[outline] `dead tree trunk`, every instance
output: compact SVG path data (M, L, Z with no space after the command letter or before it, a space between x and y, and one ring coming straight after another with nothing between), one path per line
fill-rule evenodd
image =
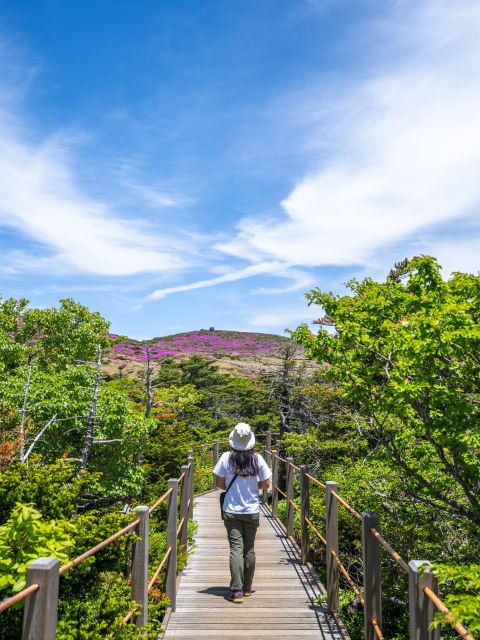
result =
M26 410L31 378L32 366L33 359L32 350L30 350L28 361L29 368L27 382L25 390L24 398L21 416L20 431L21 440L20 457L20 463L25 463L25 430Z
M156 361L149 345L147 344L145 351L145 363L146 367L144 372L139 372L139 374L145 381L145 386L139 385L140 390L146 395L146 406L145 417L150 418L152 409L158 405L161 401L155 402L154 393L154 389L162 385L154 385L155 373L156 369L164 363L166 359ZM141 464L142 451L139 451L134 454L134 462L137 464Z
M102 359L100 344L98 347L98 356L92 404L87 421L85 438L83 444L81 457L79 461L77 472L77 477L79 477L86 469L93 441L93 430L94 430L99 388Z

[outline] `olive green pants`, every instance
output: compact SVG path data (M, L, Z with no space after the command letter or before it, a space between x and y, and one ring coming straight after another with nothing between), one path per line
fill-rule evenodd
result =
M256 533L259 523L259 513L247 514L233 514L224 512L224 521L227 531L230 548L230 568L231 576L230 589L233 591L238 591L243 588L247 589L251 589L255 568L255 552L254 545Z

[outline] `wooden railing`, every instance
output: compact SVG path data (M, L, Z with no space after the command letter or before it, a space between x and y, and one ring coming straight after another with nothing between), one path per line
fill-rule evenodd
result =
M182 466L180 478L168 480L168 491L156 501L153 506L138 506L135 510L139 516L127 526L60 568L59 559L52 557L39 558L28 565L26 578L27 586L17 594L0 602L0 613L17 603L25 599L22 640L55 640L56 636L59 582L60 576L73 568L117 539L133 530L137 538L132 547L131 570L131 600L136 603L122 622L127 623L138 612L133 621L137 628L148 623L148 595L165 566L165 595L169 600L168 613L176 610L177 553L186 553L188 543L188 522L193 516L194 484L194 458L192 449L188 454L187 465ZM149 582L149 515L167 499L167 527L166 554ZM180 488L180 509L177 503Z
M329 613L339 613L339 569L364 607L365 640L382 640L382 612L380 546L381 544L409 576L410 638L438 640L440 636L439 626L430 630L436 610L448 615L449 610L438 597L438 581L429 570L432 563L414 559L407 564L379 533L379 518L376 513L364 511L360 516L339 494L337 484L329 480L324 484L309 474L307 466L296 467L291 457L283 460L271 446L272 432L256 435L267 437L261 453L272 470L271 513L278 520L279 495L286 499L286 534L294 539L294 511L299 512L301 524L300 545L301 565L310 564L310 529L326 547L327 607ZM55 640L56 634L59 580L60 576L120 537L133 530L138 539L132 546L131 598L136 604L122 621L126 623L139 611L133 622L138 628L148 623L148 594L165 566L165 593L170 602L167 615L176 609L177 574L177 552L186 553L188 542L188 521L193 518L194 487L195 474L210 471L215 467L195 470L193 450L189 450L187 464L182 466L180 478L168 480L168 491L158 499L152 507L137 506L138 517L124 528L62 567L56 557L39 558L27 567L27 585L25 589L0 603L0 613L25 598L22 640ZM363 595L339 559L338 530L338 503L345 507L362 525L363 575ZM149 515L167 499L167 530L166 553L149 582ZM326 534L324 538L310 521L310 481L325 489L326 511ZM301 508L294 503L294 472L300 475ZM286 494L278 488L280 462L286 465ZM455 629L463 640L475 640L464 626L457 622ZM207 446L212 446L214 467L219 460L219 445L224 443L216 440ZM264 489L262 503L268 507L268 490ZM420 569L424 564L427 568L422 575ZM180 509L177 503L180 488Z
M300 539L301 565L308 565L310 555L310 529L326 548L327 608L329 613L337 613L339 609L339 569L343 574L348 584L358 597L364 608L364 626L365 640L383 640L380 548L381 544L408 575L409 589L410 638L418 640L438 640L440 636L440 626L430 629L436 610L448 615L449 611L438 596L438 581L430 571L431 563L423 560L412 560L407 564L380 534L379 516L375 513L365 511L360 515L340 496L336 482L328 481L324 484L310 475L307 466L297 467L290 456L286 459L277 456L277 450L264 449L268 461L272 460L272 515L278 519L279 495L286 499L286 534L293 539L294 531L294 511L300 512L301 526ZM362 523L362 547L363 595L339 559L338 508L339 503ZM325 489L326 510L325 537L320 534L310 521L310 500L309 493L310 481ZM280 462L286 464L286 494L278 488L278 484ZM300 509L294 502L294 476L296 470L300 476ZM454 629L463 640L474 640L465 627L457 622ZM262 502L268 506L268 494L264 490Z

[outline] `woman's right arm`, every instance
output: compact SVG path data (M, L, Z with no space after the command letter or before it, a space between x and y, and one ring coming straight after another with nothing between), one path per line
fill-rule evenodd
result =
M268 489L268 488L271 484L271 483L270 479L266 479L268 480L259 481L259 484L258 482L259 489Z
M216 480L216 486L221 489L226 490L227 487L226 486L225 478L219 476L215 476Z

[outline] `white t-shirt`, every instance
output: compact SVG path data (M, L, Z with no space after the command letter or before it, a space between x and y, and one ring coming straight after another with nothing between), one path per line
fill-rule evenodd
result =
M238 476L226 495L224 505L224 511L230 513L236 513L247 514L259 512L259 491L258 482L269 479L272 474L267 464L261 455L257 453L258 459L259 471L258 478L254 476L243 477ZM227 488L235 475L228 463L230 452L226 452L221 457L213 471L214 475L224 478Z

